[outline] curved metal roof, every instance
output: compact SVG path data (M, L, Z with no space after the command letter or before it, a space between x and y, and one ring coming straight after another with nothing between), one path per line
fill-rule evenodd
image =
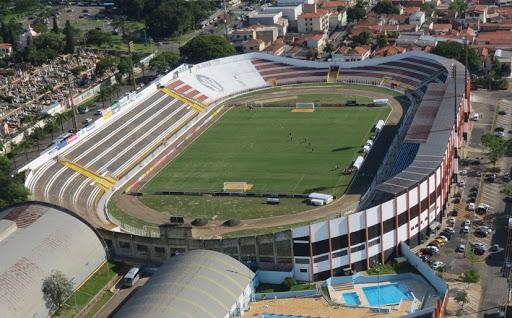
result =
M42 281L54 270L59 270L72 280L74 287L78 286L100 266L106 261L106 253L103 242L94 230L87 224L63 209L46 204L34 203L25 203L0 210L0 317L48 317L49 311L43 298L42 290Z
M166 261L141 289L137 291L134 295L118 312L114 317L132 318L150 317L197 318L224 318L248 285L252 280L254 273L248 268L233 258L218 252L203 250L194 250L178 256L173 257Z

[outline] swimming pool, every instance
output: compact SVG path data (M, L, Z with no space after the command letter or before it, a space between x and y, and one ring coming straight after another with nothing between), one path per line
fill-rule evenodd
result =
M384 285L367 287L362 288L365 294L367 299L370 306L377 306L392 305L400 303L400 301L404 299L408 300L412 300L413 296L411 292L405 287L399 284L388 284Z
M290 315L286 315L272 314L265 314L261 315L261 318L310 318L312 317Z
M361 302L357 293L355 292L352 292L348 293L343 293L342 295L345 305L350 306L358 306L362 303Z

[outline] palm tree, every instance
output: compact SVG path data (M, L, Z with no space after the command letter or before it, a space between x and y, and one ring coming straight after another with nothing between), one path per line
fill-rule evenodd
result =
M37 149L39 153L40 150L40 141L47 135L42 127L36 127L31 135L31 138L36 141Z
M31 149L32 143L31 139L25 138L18 144L20 151L24 151L27 162L29 160L28 157L28 151Z
M51 118L46 124L44 127L45 132L50 134L53 141L54 138L54 134L55 130L56 129L58 125L57 124L53 118Z
M62 133L64 132L64 122L65 122L67 118L66 113L58 113L56 116L56 122L60 125Z

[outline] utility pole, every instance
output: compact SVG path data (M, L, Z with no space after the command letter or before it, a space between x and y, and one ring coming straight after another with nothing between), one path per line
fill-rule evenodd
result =
M456 63L452 64L452 76L454 80L454 113L455 133L459 132L458 131L457 126L457 116L458 112L457 111L458 107L457 98L457 76L456 71L457 73Z
M134 91L136 90L136 86L134 74L134 68L132 56L133 46L133 41L130 41L128 46L129 56L131 77L133 89Z
M67 78L68 80L68 93L69 105L71 106L73 117L73 126L74 132L77 132L78 130L77 118L76 113L76 109L73 101L72 90L73 86L72 85L71 74L68 74Z
M225 36L229 41L228 34L228 26L229 16L228 14L226 0L223 0L224 19L224 26Z

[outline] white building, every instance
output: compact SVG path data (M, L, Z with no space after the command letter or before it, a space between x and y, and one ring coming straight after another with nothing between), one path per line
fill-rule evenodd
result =
M282 13L282 17L287 18L289 22L296 21L297 21L298 16L302 14L303 10L302 9L302 5L294 5L290 6L279 6L263 7L262 9L263 13L277 13L281 12Z
M424 25L422 24L425 23L425 12L419 11L411 14L410 13L409 20L409 24L414 24L418 26Z
M327 33L329 29L329 23L330 11L319 9L314 12L308 12L301 14L298 18L297 28L299 33Z
M497 49L494 55L494 56L499 62L509 64L509 67L510 65L512 70L512 51L511 50L507 50ZM511 70L511 74L509 74L509 77L512 77L512 72Z
M0 43L0 57L2 57L11 56L12 52L12 45L9 43Z
M332 54L332 60L336 62L347 62L362 61L368 59L370 56L371 52L370 48L362 46L358 46L354 48L347 47L343 47L339 48L336 52Z
M249 17L249 24L251 25L255 25L259 24L264 25L269 25L278 24L278 23L283 16L283 14L280 10L280 12L274 13L260 13L250 14Z
M277 6L291 6L298 5L307 4L311 5L315 3L315 0L277 0Z

